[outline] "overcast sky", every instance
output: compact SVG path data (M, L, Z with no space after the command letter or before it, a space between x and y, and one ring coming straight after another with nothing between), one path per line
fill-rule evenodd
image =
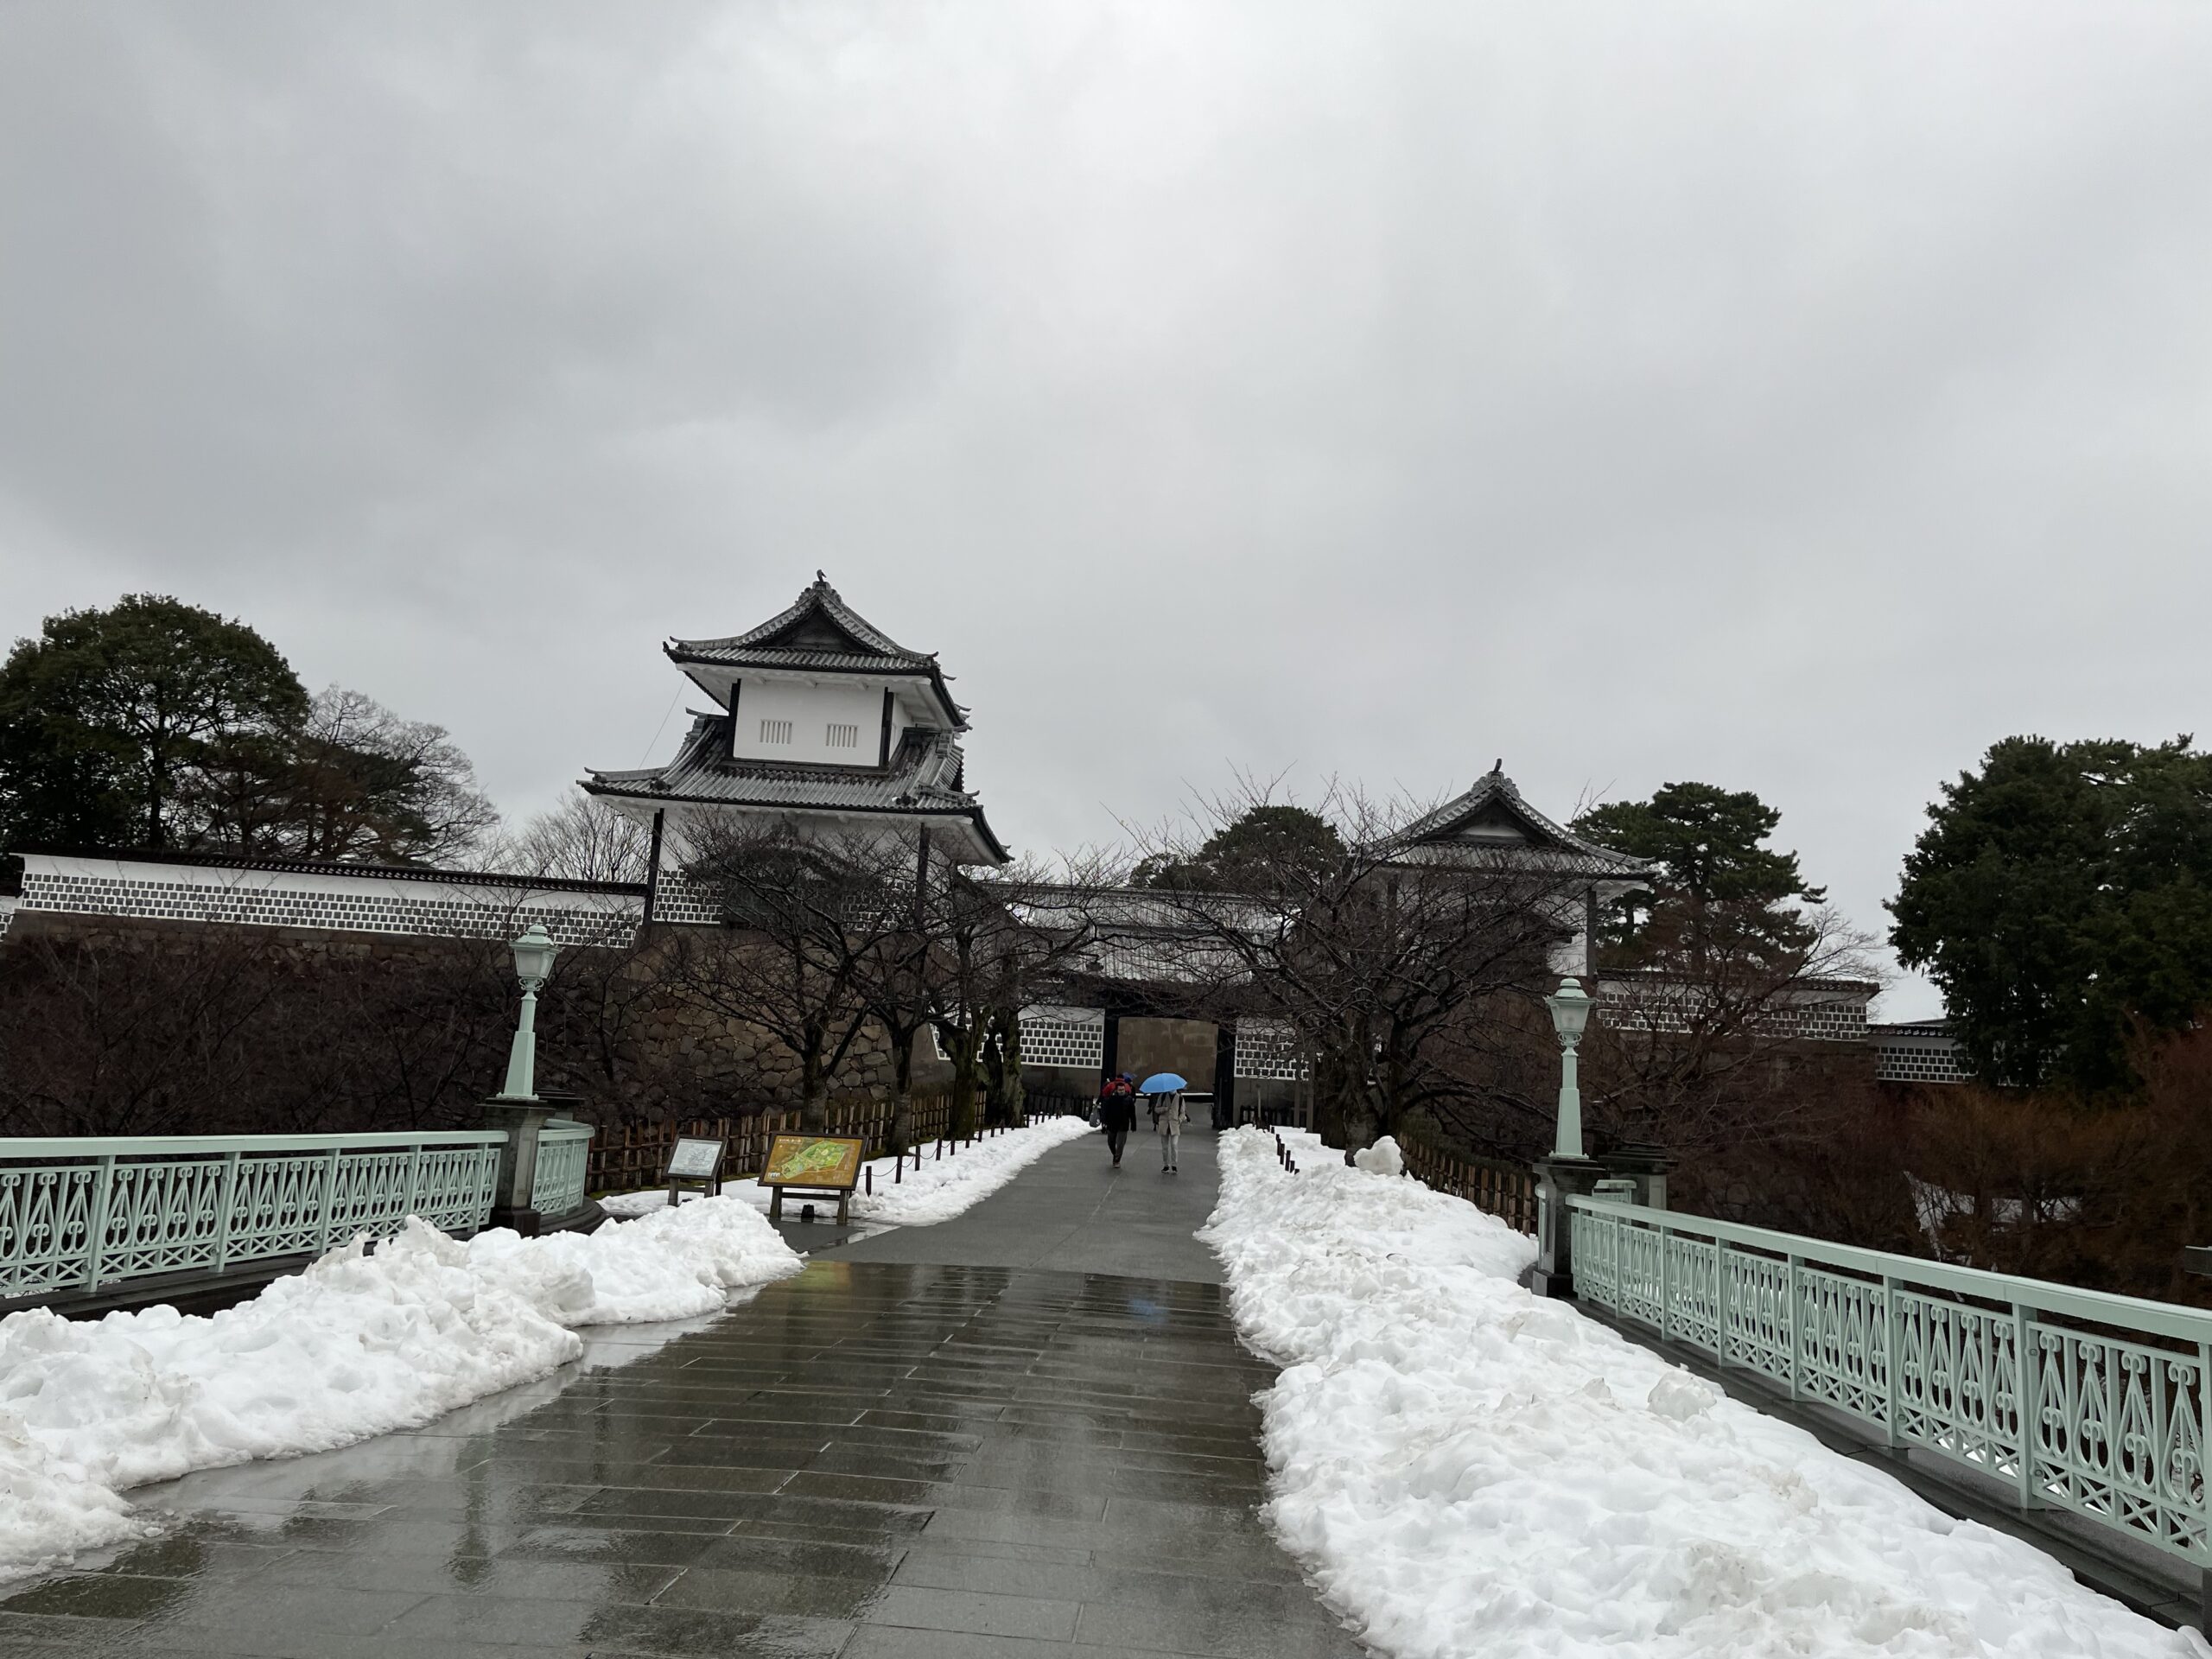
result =
M1851 917L1874 926L1936 786L2010 732L2151 739L2204 730L2212 557L2212 6L2142 4L1382 4L749 3L120 4L0 0L0 632L134 590L167 591L253 622L315 686L336 680L454 731L510 814L548 804L582 769L664 759L683 722L662 639L736 632L784 607L818 567L888 633L941 655L975 721L969 770L1002 836L1025 850L1104 839L1248 768L1432 798L1465 786L1496 759L1548 810L1693 779L1758 791ZM1910 982L1887 1000L1892 1018L1936 1011Z

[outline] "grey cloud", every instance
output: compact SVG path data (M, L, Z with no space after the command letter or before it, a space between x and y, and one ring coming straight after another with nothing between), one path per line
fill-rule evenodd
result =
M970 766L1005 833L1030 847L1101 837L1246 766L1439 794L1497 755L1543 805L1692 776L1759 789L1845 906L1872 924L1935 785L2012 729L2151 736L2205 724L2198 648L2212 504L2212 19L2184 5L1205 6L69 4L34 0L0 13L0 569L13 632L48 609L153 585L251 617L302 666L454 728L510 810L543 804L582 765L636 765L679 687L654 645L768 615L819 565L895 636L941 652L978 717Z

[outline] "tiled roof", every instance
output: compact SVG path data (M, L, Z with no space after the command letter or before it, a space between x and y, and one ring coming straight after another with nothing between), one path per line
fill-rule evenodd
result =
M819 649L782 647L741 647L715 645L702 649L700 642L675 641L670 651L680 661L693 661L728 666L818 670L834 672L926 674L930 670L926 660L914 666L878 655Z
M724 638L670 640L665 652L673 662L716 667L925 677L928 679L950 724L964 730L964 710L953 700L935 655L912 651L898 644L850 608L819 571L816 579L785 611L750 630Z
M747 632L723 639L675 641L677 647L703 658L763 646L783 646L785 643L815 645L817 639L786 642L785 636L800 632L803 624L819 616L860 650L847 654L873 663L886 658L898 658L912 668L925 669L935 658L899 645L852 610L819 570L816 579L785 612Z
M954 733L908 728L888 768L801 764L732 759L728 715L697 715L676 757L663 767L592 772L584 787L592 792L643 799L916 815L957 815L972 819L986 845L1004 853L985 821L976 797L963 788L963 758Z
M1636 880L1649 878L1652 872L1649 863L1580 836L1529 805L1502 770L1494 769L1463 794L1389 837L1388 847L1410 854L1417 849L1452 844L1460 829L1494 808L1516 821L1530 837L1532 854L1550 854L1554 861L1578 873Z
M645 890L644 884L588 880L505 872L475 871L424 866L401 866L270 855L196 852L143 848L81 848L36 845L15 849L20 855L291 874L403 880L546 891L641 895Z

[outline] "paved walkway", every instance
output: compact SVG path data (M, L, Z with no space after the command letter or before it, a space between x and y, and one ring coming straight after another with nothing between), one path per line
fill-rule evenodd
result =
M1255 1521L1263 1484L1249 1395L1270 1371L1236 1345L1210 1258L1184 1236L1212 1203L1211 1140L1190 1136L1181 1177L1162 1177L1143 1139L1116 1176L1095 1137L1058 1149L961 1219L842 1246L731 1313L683 1328L613 1332L577 1369L408 1432L317 1457L209 1472L135 1496L182 1516L162 1540L19 1589L0 1605L0 1652L514 1658L518 1655L761 1655L912 1659L1174 1654L1304 1659L1359 1655Z
M1180 1174L1162 1174L1158 1141L1141 1116L1119 1171L1112 1170L1103 1135L1090 1135L1046 1154L992 1198L950 1221L925 1228L897 1229L818 1253L842 1260L1062 1270L1217 1285L1223 1281L1217 1257L1192 1236L1213 1209L1218 1180L1213 1133L1204 1129L1181 1137Z

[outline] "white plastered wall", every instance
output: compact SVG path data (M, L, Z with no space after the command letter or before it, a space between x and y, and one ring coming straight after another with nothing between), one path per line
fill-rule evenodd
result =
M733 758L874 766L880 759L882 688L879 683L847 682L810 683L800 681L747 678L741 683L733 728ZM849 742L833 743L838 728Z

